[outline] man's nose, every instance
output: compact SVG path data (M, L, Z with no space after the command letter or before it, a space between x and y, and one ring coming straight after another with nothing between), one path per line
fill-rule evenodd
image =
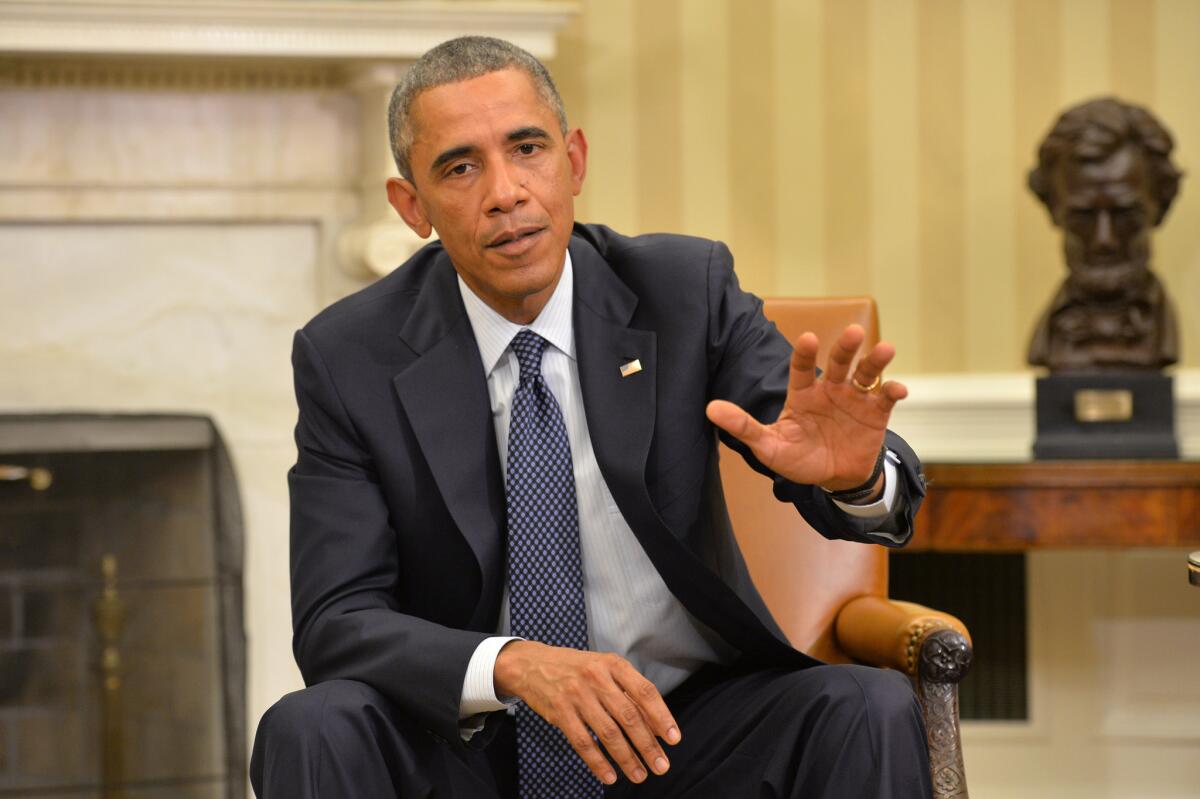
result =
M1114 233L1111 214L1106 210L1101 209L1097 214L1092 244L1094 249L1102 251L1113 251L1119 246Z
M509 213L522 204L526 197L524 178L520 170L515 167L510 163L500 163L489 170L489 179L488 190L485 200L485 206L489 214L502 213Z

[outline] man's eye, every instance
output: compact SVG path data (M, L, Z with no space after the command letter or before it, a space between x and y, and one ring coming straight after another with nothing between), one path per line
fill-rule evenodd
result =
M452 166L448 169L446 174L452 176L458 176L463 175L470 171L471 165L467 163L459 163Z
M532 155L538 148L538 144L527 142L517 145L516 151L523 155Z

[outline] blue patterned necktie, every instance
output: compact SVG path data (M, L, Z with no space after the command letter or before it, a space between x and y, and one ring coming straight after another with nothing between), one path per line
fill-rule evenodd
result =
M508 576L512 635L556 646L586 650L588 645L575 486L570 447L560 408L541 375L541 359L548 342L530 330L521 330L510 343L520 365L519 384L513 396L507 459ZM521 702L516 711L519 795L523 799L591 799L603 796L603 787L558 730Z

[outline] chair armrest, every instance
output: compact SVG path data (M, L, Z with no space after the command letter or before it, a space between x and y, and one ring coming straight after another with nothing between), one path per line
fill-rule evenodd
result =
M850 601L839 611L835 624L835 634L840 648L853 659L870 665L897 669L915 679L921 676L943 682L957 683L965 676L970 664L970 636L964 624L956 617L915 604L876 596L860 596ZM949 662L929 663L922 668L922 661L939 656L942 647L932 647L925 652L925 645L931 634L941 630L952 630L962 636L966 649L965 658L952 656ZM938 676L929 673L932 666Z
M835 622L835 632L840 648L852 658L869 665L894 668L905 673L912 679L925 723L934 799L968 799L959 725L958 684L969 670L973 654L969 635L963 623L953 616L918 605L877 596L859 596L842 607Z

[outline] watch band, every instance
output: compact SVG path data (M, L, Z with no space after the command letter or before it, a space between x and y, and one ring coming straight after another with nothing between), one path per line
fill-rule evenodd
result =
M881 447L873 469L869 478L862 484L853 488L836 491L830 491L824 489L830 498L842 502L852 502L860 500L870 495L874 489L877 482L884 469L886 447Z

